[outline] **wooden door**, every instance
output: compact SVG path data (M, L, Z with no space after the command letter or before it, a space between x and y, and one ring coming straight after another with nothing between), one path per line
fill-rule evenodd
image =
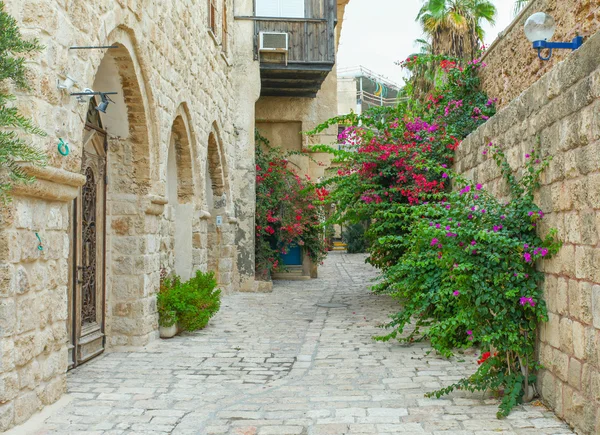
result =
M72 261L71 321L71 362L74 367L102 353L105 345L105 228L106 186L105 182L107 141L105 133L91 125L87 125L84 134L81 172L87 179L73 205L73 225L74 237Z

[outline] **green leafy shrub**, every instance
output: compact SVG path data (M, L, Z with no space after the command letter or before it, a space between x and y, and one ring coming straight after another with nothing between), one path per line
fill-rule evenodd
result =
M548 320L542 288L543 274L535 269L536 260L553 256L560 246L555 237L555 230L549 230L544 240L538 236L537 229L544 216L533 200L534 191L539 185L540 172L547 166L547 161L542 162L535 151L525 156L529 162L521 179L516 179L501 149L486 147L485 154L490 152L501 169L510 191L510 201L500 201L484 190L480 184L473 185L461 177L453 176L457 191L430 195L430 201L417 205L400 204L378 213L370 230L380 251L394 251L397 255L395 261L382 269L382 281L374 290L389 294L401 303L403 309L394 315L388 326L394 330L378 340L398 339L407 342L429 339L434 349L448 358L458 349L478 345L487 353L476 373L450 386L429 394L439 397L456 389L501 391L503 396L498 417L504 417L521 400L528 387L535 379L533 372L537 369L534 352L537 324ZM406 326L416 322L414 331L400 337ZM451 171L440 168L449 179ZM395 235L387 235L392 225Z
M321 184L333 190L327 199L337 207L326 224L372 222L366 234L369 245L369 263L381 270L381 281L373 291L389 294L400 302L402 310L392 315L388 326L392 331L378 340L398 339L407 342L426 340L441 354L449 357L458 349L479 345L484 353L477 371L454 384L429 394L438 397L454 390L494 390L503 394L498 417L506 416L515 405L531 395L537 364L534 353L536 330L539 323L548 320L540 286L544 275L536 270L535 261L555 254L559 247L554 230L546 231L543 241L537 234L544 213L534 204L533 193L539 184L540 173L548 165L533 151L525 157L529 162L520 180L516 179L501 149L487 145L481 154L494 158L508 184L510 200L499 201L475 184L452 173L456 149L462 140L495 114L495 100L488 97L480 88L479 70L486 65L476 59L465 64L450 58L424 55L412 57L402 64L414 73L415 68L430 69L434 80L430 95L415 94L419 75L412 75L405 88L406 99L393 108L384 107L332 119L317 127L315 133L328 126L342 124L349 125L338 137L343 146L339 150L324 146L314 147L320 151L333 153L338 173ZM412 332L404 333L410 323Z
M159 325L165 327L169 327L176 323L184 331L194 331L204 328L212 317L217 313L220 307L220 298L221 292L217 287L217 283L213 272L205 273L197 271L195 276L183 283L178 276L165 277L161 282L161 286L157 298L157 304L159 315Z
M365 235L365 226L361 223L353 224L347 227L344 232L342 238L344 242L347 246L347 253L362 253L366 252L368 248L368 244Z

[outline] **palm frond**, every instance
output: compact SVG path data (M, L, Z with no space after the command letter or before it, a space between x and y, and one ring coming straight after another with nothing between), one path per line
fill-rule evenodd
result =
M514 10L513 12L514 16L517 16L520 12L527 4L531 0L515 0Z

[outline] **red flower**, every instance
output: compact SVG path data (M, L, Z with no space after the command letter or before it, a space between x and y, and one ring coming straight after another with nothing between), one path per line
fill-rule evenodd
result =
M477 361L479 365L483 364L487 359L491 357L491 353L490 352L486 352L482 354L481 359L480 359ZM495 352L494 357L498 355Z

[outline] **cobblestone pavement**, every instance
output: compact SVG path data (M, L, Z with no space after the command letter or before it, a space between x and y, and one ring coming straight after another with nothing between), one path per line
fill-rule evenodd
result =
M388 297L371 294L367 288L375 273L364 262L364 256L333 253L326 261L317 280L277 283L272 294L235 294L224 297L221 311L204 331L154 343L140 351L110 353L71 372L68 378L70 402L50 415L38 429L28 432L38 434L225 434L248 435L301 434L305 435L380 434L452 434L456 435L511 434L572 434L567 426L541 405L530 405L518 408L505 420L496 420L497 401L478 394L469 396L464 393L440 399L425 399L423 393L447 384L474 370L474 354L450 361L427 355L428 344L404 345L374 342L371 337L381 332L377 327L393 309L393 303ZM340 303L348 305L341 308L317 307L317 303Z

